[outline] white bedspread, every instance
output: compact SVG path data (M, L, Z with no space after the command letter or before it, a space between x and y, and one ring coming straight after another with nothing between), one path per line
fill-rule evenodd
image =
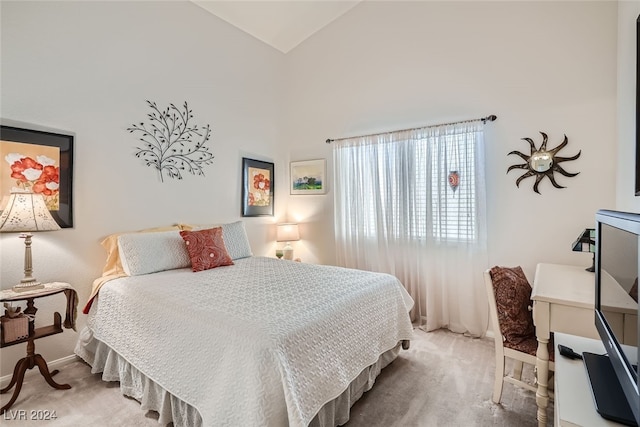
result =
M340 394L357 375L400 341L412 339L412 327L408 314L413 302L399 281L390 275L326 266L313 265L260 257L235 260L235 265L194 273L189 268L113 280L103 287L91 310L87 325L97 339L107 344L142 372L174 395L198 409L205 425L262 426L306 426L322 406Z

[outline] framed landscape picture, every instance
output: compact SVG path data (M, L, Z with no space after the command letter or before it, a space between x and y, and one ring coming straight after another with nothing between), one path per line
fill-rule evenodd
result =
M326 159L319 159L317 160L296 161L290 163L290 194L295 195L326 194Z
M42 194L46 204L52 216L61 228L73 228L72 201L72 192L73 152L74 136L2 125L0 129L0 200L9 196L12 190L27 191Z
M269 162L243 158L242 175L243 175L242 194L242 216L246 217L255 216L274 216L274 187L273 183L274 173L274 164Z

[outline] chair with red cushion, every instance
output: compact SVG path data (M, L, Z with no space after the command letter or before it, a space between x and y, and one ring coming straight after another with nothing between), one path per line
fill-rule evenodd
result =
M495 337L496 366L494 387L492 399L493 403L500 403L503 387L505 382L536 392L536 385L524 381L522 377L523 364L536 365L537 342L531 309L531 287L520 267L509 268L496 266L484 272L484 277L489 303L491 322ZM555 367L554 361L553 335L549 343L549 374L551 378ZM512 359L514 363L513 374L509 375L505 373L506 358ZM551 391L549 397L554 398ZM550 378L549 385L553 384Z

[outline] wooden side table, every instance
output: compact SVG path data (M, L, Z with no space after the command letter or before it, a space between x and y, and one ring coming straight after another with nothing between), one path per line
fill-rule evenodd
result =
M38 366L40 372L50 386L56 389L71 389L70 384L60 384L54 381L52 377L57 374L58 370L50 372L46 362L41 355L35 353L35 340L44 337L64 332L60 313L55 312L52 325L34 328L33 322L29 322L29 337L5 343L3 332L0 336L0 348L27 342L27 355L18 361L14 369L12 378L8 386L0 390L0 394L7 393L15 384L15 389L9 402L1 408L0 414L4 414L13 404L20 393L26 370L31 369ZM33 300L65 292L67 299L67 305L65 327L75 327L75 312L77 305L77 296L70 284L57 282L45 284L45 288L23 292L15 292L11 290L0 291L0 302L19 301L27 301L27 307L24 311L25 314L35 316L37 310Z

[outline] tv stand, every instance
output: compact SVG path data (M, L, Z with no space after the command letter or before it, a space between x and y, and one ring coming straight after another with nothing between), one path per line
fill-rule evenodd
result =
M591 386L597 412L604 418L629 426L636 427L637 425L632 411L627 401L621 386L617 381L614 369L607 355L584 352L583 357L585 366Z
M583 359L572 360L560 355L556 344L562 344L571 348L579 354L586 352L601 354L605 352L603 344L598 340L556 332L553 337L556 345L555 351L554 394L554 410L555 426L610 427L621 427L622 424L603 418L595 409L594 399Z

